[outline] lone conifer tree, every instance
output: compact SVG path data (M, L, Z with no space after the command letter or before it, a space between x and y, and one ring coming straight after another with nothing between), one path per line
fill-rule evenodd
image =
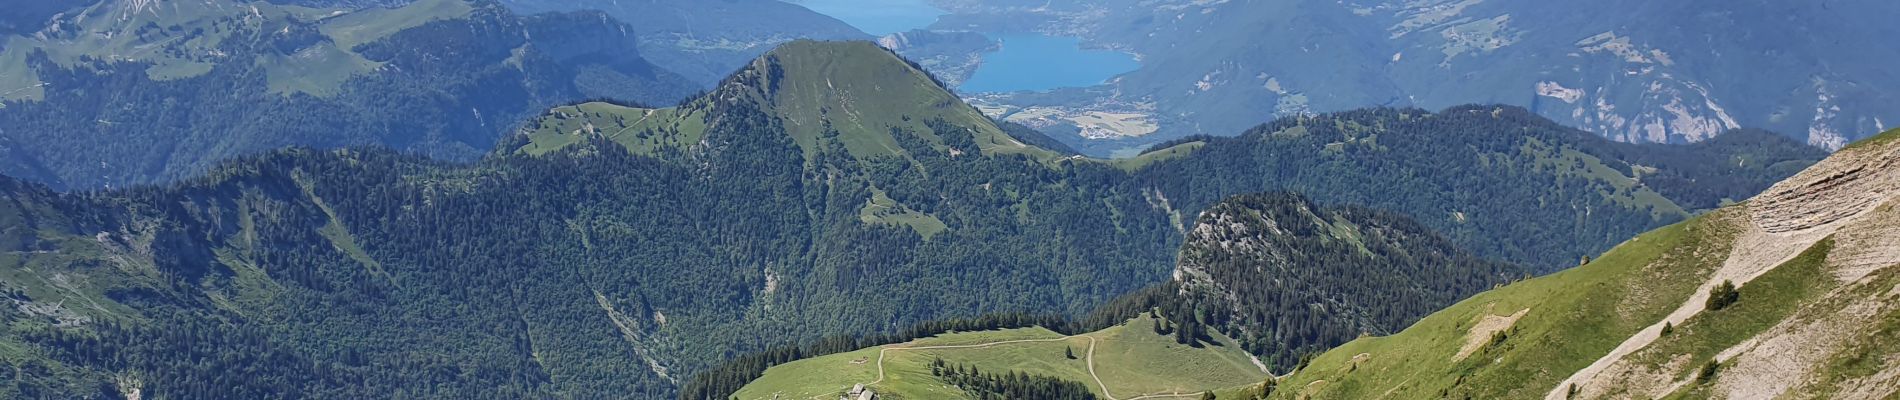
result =
M1735 303L1739 300L1739 292L1734 284L1730 281L1726 280L1719 285L1711 289L1705 305L1707 310L1712 311L1718 311L1727 307Z

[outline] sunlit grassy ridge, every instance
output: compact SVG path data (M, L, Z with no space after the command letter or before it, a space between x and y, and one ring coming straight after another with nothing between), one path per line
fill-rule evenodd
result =
M833 399L855 384L866 384L885 398L908 399L943 399L968 397L962 390L945 384L929 370L935 360L991 372L1018 372L1084 383L1101 398L1129 398L1152 394L1195 393L1209 390L1243 392L1262 381L1267 374L1230 340L1217 334L1214 341L1195 347L1176 343L1171 336L1157 334L1151 328L1157 320L1144 315L1108 329L1068 337L1043 328L951 333L897 344L817 357L776 366L734 395L740 399ZM885 377L879 382L878 365L881 351ZM953 348L929 348L938 346L968 346Z
M1403 398L1439 396L1483 398L1537 398L1571 373L1586 366L1636 332L1661 318L1692 295L1698 284L1729 254L1731 239L1739 229L1739 210L1729 209L1647 233L1626 242L1588 264L1479 294L1426 318L1394 336L1357 339L1317 357L1306 367L1280 382L1277 398L1377 398L1399 392ZM1482 347L1460 359L1460 350L1472 339L1475 325L1486 316L1508 316L1526 310L1525 314L1494 337L1488 332L1474 333Z

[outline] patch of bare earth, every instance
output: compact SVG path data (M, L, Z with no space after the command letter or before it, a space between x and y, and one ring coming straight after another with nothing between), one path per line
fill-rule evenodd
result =
M1880 281L1867 278L1884 269L1900 266L1900 237L1894 236L1900 215L1890 203L1868 214L1855 218L1850 226L1841 228L1835 237L1836 243L1824 267L1847 285L1822 296L1770 330L1719 354L1717 358L1732 364L1718 376L1716 391L1734 399L1767 399L1790 393L1812 393L1815 383L1827 380L1821 368L1831 358L1858 351L1853 344L1869 335L1868 328L1900 311L1900 300ZM1839 399L1878 399L1892 397L1900 387L1900 369L1884 368L1880 372L1836 386L1847 390L1831 395ZM1880 363L1889 366L1897 363L1889 353Z
M1890 399L1900 396L1900 356L1890 355L1884 362L1885 368L1871 376L1846 382L1840 386L1848 389L1836 395L1843 399Z
M1328 381L1322 379L1311 382L1302 388L1296 397L1299 399L1310 399L1321 390L1325 387Z
M1828 269L1840 282L1847 283L1860 281L1878 270L1900 264L1900 208L1890 203L1865 216L1857 223L1840 231L1835 237L1835 245L1826 262Z
M1493 335L1509 329L1530 310L1529 308L1521 309L1507 316L1492 315L1491 309L1496 305L1493 303L1486 306L1487 311L1480 316L1475 324L1469 329L1465 342L1453 358L1453 361L1460 361L1481 349L1490 342Z

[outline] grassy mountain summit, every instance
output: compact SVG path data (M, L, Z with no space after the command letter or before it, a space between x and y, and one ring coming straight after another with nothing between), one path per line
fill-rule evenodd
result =
M858 159L886 156L908 157L907 151L900 147L892 131L912 131L936 147L945 143L932 124L973 130L971 140L985 154L1028 154L1038 158L1053 157L1053 153L1030 147L1004 133L993 121L963 102L921 68L870 42L827 43L795 40L765 55L729 80L714 96L763 102L788 124L788 132L810 156L836 144Z
M1802 394L1824 398L1877 399L1900 393L1893 354L1900 353L1893 331L1900 319L1892 287L1900 281L1900 253L1892 239L1900 224L1892 188L1900 179L1900 131L1891 131L1849 147L1746 202L1636 237L1581 267L1482 293L1430 316L1397 335L1357 340L1318 356L1307 368L1281 381L1277 398L1364 398L1384 393L1401 397L1548 398L1729 398Z
M671 142L673 147L692 145L712 118L728 107L756 108L776 119L809 159L842 149L842 156L858 159L890 157L910 158L909 152L899 142L899 132L909 132L941 152L949 149L939 129L970 129L972 143L984 154L1024 154L1052 162L1058 154L1029 146L1005 133L997 124L956 97L924 71L891 52L867 41L829 42L802 40L787 43L748 64L704 97L671 108L645 109L596 103L557 109L542 118L530 132L530 142L522 150L539 154L578 141L577 135L603 136L639 153L649 153L657 147L640 143L637 139L658 135L681 138Z
M1215 332L1194 345L1177 343L1170 335L1152 329L1165 322L1146 313L1099 330L1067 336L1039 327L1002 330L946 333L916 340L805 359L774 367L730 397L747 400L831 398L860 383L884 398L983 398L970 384L953 382L956 376L942 371L949 366L1007 375L1043 376L1082 384L1096 398L1130 398L1153 395L1192 394L1255 384L1268 375L1264 368L1232 340Z

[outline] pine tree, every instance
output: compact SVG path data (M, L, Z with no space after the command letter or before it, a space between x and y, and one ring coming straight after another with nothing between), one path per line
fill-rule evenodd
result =
M1718 362L1712 359L1703 365L1698 374L1697 379L1702 382L1707 382L1713 379L1721 367Z
M1739 300L1739 293L1732 281L1725 280L1723 283L1711 289L1709 297L1705 304L1708 311L1718 311L1727 307L1733 304Z

